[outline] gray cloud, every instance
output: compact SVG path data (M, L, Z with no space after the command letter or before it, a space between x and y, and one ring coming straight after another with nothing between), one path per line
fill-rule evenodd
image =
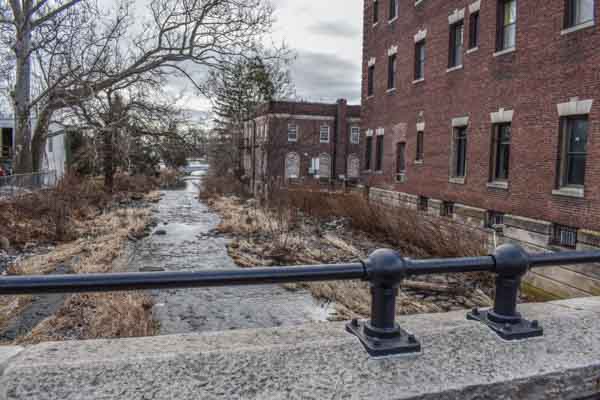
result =
M292 68L293 77L297 88L298 96L307 100L318 101L333 101L338 98L347 98L349 102L356 103L360 102L360 60L353 62L348 61L340 57L335 54L314 52L303 50L298 52L298 57Z
M307 29L313 33L333 37L342 37L346 38L355 36L359 40L360 31L356 25L357 24L351 24L346 21L322 21L311 24Z

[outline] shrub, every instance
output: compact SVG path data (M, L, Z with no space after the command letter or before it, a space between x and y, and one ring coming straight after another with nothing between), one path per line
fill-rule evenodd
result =
M484 254L486 250L486 240L485 235L461 225L441 218L430 216L412 209L397 207L393 208L371 203L362 195L357 193L324 192L301 189L297 190L283 190L273 194L270 201L271 207L281 207L281 204L286 204L290 207L299 209L310 216L321 218L336 217L345 217L350 219L351 226L380 238L394 246L403 253L411 256L452 257L474 256Z

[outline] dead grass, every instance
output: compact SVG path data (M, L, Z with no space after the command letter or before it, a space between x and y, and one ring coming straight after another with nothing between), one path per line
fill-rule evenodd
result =
M152 317L152 300L149 296L139 292L130 292L126 293L88 294L70 296L58 312L53 316L41 322L27 335L17 340L17 344L33 344L47 341L70 340L80 340L102 338L116 338L150 336L156 334L156 327Z
M239 180L232 176L217 176L211 173L209 173L203 177L201 189L199 195L201 199L212 199L224 196L229 196L248 197L243 185Z
M66 175L59 183L56 188L34 192L11 199L0 200L0 235L8 239L12 247L18 248L31 247L37 243L60 242L68 242L80 237L76 226L82 222L89 221L94 219L114 204L133 198L143 198L144 194L149 192L157 187L156 182L148 177L133 177L123 174L117 174L115 178L115 193L109 195L104 191L102 179L88 178L84 179L75 175Z
M222 221L217 229L236 238L229 244L229 254L238 265L245 267L279 265L283 264L290 265L347 262L363 258L378 247L397 248L405 257L454 257L478 255L485 252L485 238L458 225L444 224L411 210L396 209L392 210L370 204L360 195L335 194L314 192L295 191L273 197L266 207L262 207L254 200L244 201L236 197L219 197L209 200L209 205L221 215ZM442 312L458 308L467 308L491 305L490 290L493 286L487 274L461 274L452 278L456 280L448 283L445 276L426 277L419 281L414 281L413 287L433 286L439 289L422 296L421 291L404 288L398 299L398 314ZM286 285L289 289L306 288L316 297L334 301L336 305L337 318L344 319L369 315L370 293L368 283L348 281ZM327 220L345 220L340 229L327 229Z
M66 264L72 273L105 273L113 270L115 260L122 255L129 237L141 237L151 217L149 208L114 208L116 203L132 197L128 192L122 192L105 204L104 195L87 189L88 185L94 186L95 182L83 182L79 196L83 204L74 207L69 216L69 233L73 240L61 242L48 253L31 256L9 267L6 273L18 275L47 274ZM57 314L46 319L25 337L17 339L18 343L33 343L48 340L78 339L112 337L144 336L155 333L151 314L152 300L144 294L138 292L121 294L70 295ZM31 296L0 296L0 329L19 314L31 301ZM121 191L129 184L136 198L145 197L145 201L156 201L161 198L159 192L142 193L152 187L130 179L127 184L119 186ZM28 238L53 237L52 233L38 230L32 218L16 222L31 227ZM20 211L29 210L32 217L37 213L28 208L31 201L42 198L37 194L27 199L27 207L21 207ZM60 188L50 196L63 196L65 188ZM47 216L49 209L45 208L41 215ZM94 193L96 200L84 193Z

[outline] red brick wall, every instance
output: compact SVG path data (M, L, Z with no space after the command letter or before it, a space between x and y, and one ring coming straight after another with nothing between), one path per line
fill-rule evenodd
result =
M262 118L268 118L268 139L265 146L268 155L266 180L282 181L284 176L285 157L288 152L297 152L300 156L300 178L305 181L316 180L308 172L312 158L318 158L321 153L329 154L331 158L331 167L334 178L346 173L346 161L349 154L361 155L360 144L350 144L350 126L360 126L359 122L350 119L360 116L360 106L348 106L345 100L339 100L337 104L304 103L286 102L271 102L262 106L258 114L257 122ZM298 142L288 142L287 129L289 123L294 123L298 128ZM329 143L320 143L320 127L327 124L330 128Z
M387 0L380 1L380 20L376 27L372 27L372 0L365 0L362 102L362 130L385 127L384 174L365 173L365 182L376 186L554 222L572 226L600 230L600 30L597 26L562 36L564 0L518 0L518 12L516 52L494 58L496 39L496 1L481 0L479 50L463 56L463 69L447 73L449 38L448 16L456 9L465 8L465 50L468 46L469 0L425 0L416 8L413 0L400 2L400 18L389 25L387 18ZM585 199L564 198L554 195L559 132L559 118L556 105L576 96L583 99L594 99L589 125ZM492 128L490 114L500 108L516 111L513 118L509 186L508 191L486 188L488 180ZM453 118L469 115L468 131L468 166L465 186L449 183L450 149ZM414 35L421 29L427 29L425 79L422 83L414 84ZM394 182L396 141L407 140L407 182L400 185ZM395 92L387 94L387 48L398 45L398 69ZM423 165L414 164L416 148L416 125L420 111L426 124ZM366 98L366 75L368 59L376 57L374 97ZM600 1L596 1L596 19L600 18Z

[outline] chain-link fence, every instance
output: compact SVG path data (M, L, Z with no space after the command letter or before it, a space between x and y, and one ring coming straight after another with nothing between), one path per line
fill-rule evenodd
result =
M0 198L7 197L13 197L33 192L34 191L54 187L58 181L56 171L43 171L38 173L22 174L18 174L0 177Z

